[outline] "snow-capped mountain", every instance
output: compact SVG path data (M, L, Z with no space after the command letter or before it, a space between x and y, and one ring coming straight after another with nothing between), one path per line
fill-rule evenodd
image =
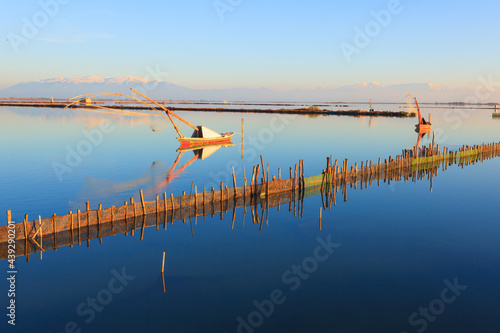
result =
M0 97L41 97L68 98L80 95L101 92L110 92L130 94L130 87L144 93L148 96L157 99L196 100L263 101L301 101L305 102L352 101L366 101L371 99L375 102L400 102L405 100L405 96L410 93L418 97L421 102L465 102L477 95L475 90L466 88L456 88L452 89L439 84L429 83L402 84L386 86L377 82L366 82L335 88L294 89L285 91L281 91L264 88L253 89L245 88L219 89L192 89L169 83L146 78L139 78L131 76L107 77L88 76L79 78L54 78L43 80L20 83L0 91ZM500 92L492 92L486 91L487 98L478 101L483 102L491 102L500 101Z

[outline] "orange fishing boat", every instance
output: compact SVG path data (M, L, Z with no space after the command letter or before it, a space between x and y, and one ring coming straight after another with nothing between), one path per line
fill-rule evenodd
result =
M406 96L408 106L411 110L415 111L415 107L416 107L416 111L418 115L419 121L419 122L415 127L415 131L418 133L426 133L432 130L431 129L432 124L424 119L421 114L421 111L419 107L417 99L410 94Z
M235 132L231 132L220 134L215 132L204 126L197 126L197 128L193 133L191 137L180 136L177 138L181 144L180 148L201 147L211 145L217 145L232 144L231 139Z
M231 138L236 132L229 132L220 134L204 126L195 126L163 106L153 100L131 88L131 90L145 98L165 111L171 123L179 135L177 138L181 144L180 148L186 148L210 145L216 145L231 144ZM185 136L176 125L171 116L175 117L190 127L194 129L193 134L189 137Z

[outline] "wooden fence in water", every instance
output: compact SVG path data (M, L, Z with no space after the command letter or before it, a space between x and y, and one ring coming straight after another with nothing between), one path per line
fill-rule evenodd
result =
M286 179L281 179L281 170L278 171L278 177L269 175L269 163L264 170L264 162L261 156L261 164L254 166L250 182L244 177L242 186L237 186L236 176L233 171L233 186L229 188L221 183L220 190L215 190L198 192L196 187L191 186L191 194L177 197L162 195L157 195L154 201L145 201L140 190L141 202L134 202L133 198L122 206L104 209L90 210L88 201L85 211L70 212L66 215L30 220L26 214L24 221L12 224L15 231L16 249L16 256L25 256L29 262L29 255L44 251L86 242L89 248L91 239L99 239L101 243L105 237L119 234L134 235L139 229L142 241L145 227L153 227L167 229L167 225L177 221L190 220L192 233L192 217L197 222L197 217L219 214L221 219L225 213L232 209L233 228L236 218L236 208L245 208L244 217L249 206L252 213L252 223L259 223L261 229L265 220L267 226L269 208L288 205L289 211L294 211L294 215L301 217L303 210L303 198L321 194L324 210L336 204L336 195L340 192L347 202L347 189L367 188L375 181L379 187L381 182L390 184L395 181L413 181L429 179L432 187L432 178L437 175L440 167L445 170L452 165L458 165L462 167L499 156L500 152L500 143L483 144L472 146L464 146L456 151L451 151L446 148L439 150L439 146L432 144L424 146L384 160L379 159L378 163L366 161L349 166L347 158L340 164L329 156L322 174L309 177L304 177L304 163L301 159L298 164L289 169L290 177ZM0 260L8 258L8 240L11 212L7 211L8 224L0 227Z

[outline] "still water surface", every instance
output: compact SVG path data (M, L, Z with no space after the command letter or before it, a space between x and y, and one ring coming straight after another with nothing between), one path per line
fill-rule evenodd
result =
M500 193L499 158L463 168L454 166L434 178L432 193L428 181L386 184L348 192L348 201L337 200L337 206L323 212L322 231L318 225L321 196L306 198L302 219L285 209L270 209L268 228L253 224L249 209L243 226L243 210L238 210L234 230L231 215L199 218L192 237L190 223L176 222L165 230L146 229L144 237L119 235L91 241L91 247L66 247L44 252L43 260L32 254L30 263L18 256L17 311L16 332L61 332L76 325L83 332L345 332L495 332L499 330L500 228L498 213ZM233 139L234 146L221 148L205 159L191 160L194 152L185 152L172 171L179 144L171 127L154 133L148 125L159 126L149 117L116 117L104 114L32 108L2 108L0 128L1 211L11 209L15 221L21 221L26 213L32 218L67 214L68 210L84 209L87 199L92 209L120 205L143 189L147 201L164 192L176 196L190 191L192 182L200 189L220 186L220 181L230 184L229 171L234 167L241 185L243 165L248 179L261 154L275 176L281 167L284 178L301 157L305 160L305 176L320 174L328 157L355 162L393 157L416 144L415 119L287 116L188 112L178 114L194 123L204 125L219 132L241 132L241 121L244 117L244 154L239 133ZM490 110L424 109L424 115L431 111L437 144L454 149L463 146L499 141L500 121L492 119ZM68 154L88 147L88 154L68 165ZM164 294L161 272L162 252L166 251ZM428 144L431 138L425 137L421 144ZM1 282L2 290L8 290L6 282ZM382 109L398 109L393 104ZM107 119L107 127L98 127Z

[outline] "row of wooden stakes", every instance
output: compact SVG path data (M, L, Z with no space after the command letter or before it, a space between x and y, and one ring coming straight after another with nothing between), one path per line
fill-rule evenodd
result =
M335 194L342 190L344 198L347 202L347 186L356 189L359 183L362 189L369 186L375 180L379 186L381 181L391 184L391 181L408 180L412 178L415 182L426 177L430 180L432 190L432 179L437 173L440 165L445 170L449 165L458 164L462 166L498 156L500 152L500 143L493 143L474 146L464 146L455 153L444 148L441 153L433 144L421 149L422 157L406 152L394 159L390 157L376 164L371 161L361 162L359 169L357 163L349 167L349 160L345 159L340 166L337 160L333 161L332 155L327 158L327 165L321 175L305 177L303 159L290 170L290 179L281 179L281 169L278 169L278 177L270 176L269 165L265 166L262 156L260 164L253 167L250 185L243 172L243 186L238 187L236 174L232 171L233 185L230 189L221 182L220 192L213 189L209 192L197 193L197 188L192 182L190 194L177 197L163 193L163 199L158 194L155 201L145 201L141 189L139 204L132 198L122 206L103 209L100 203L97 210L91 210L89 202L86 203L86 211L71 212L67 215L42 218L29 222L27 214L23 222L15 224L17 241L25 241L20 246L27 246L28 241L41 251L47 246L57 249L57 233L69 232L68 243L72 245L75 241L73 230L78 230L78 243L81 243L81 229L87 229L85 236L88 242L93 234L102 241L102 229L109 225L109 233L114 235L117 231L132 234L136 227L136 218L144 217L142 226L148 226L146 216L154 215L158 226L159 215L164 212L164 224L192 217L221 214L233 208L233 227L236 215L236 208L249 206L276 207L286 203L293 204L295 216L297 215L295 202L303 203L303 197L322 193L323 209L331 208L331 203L336 204ZM8 237L7 226L2 226L0 230L0 260ZM298 204L298 216L302 216L303 206ZM11 212L7 210L7 221L11 221ZM133 223L126 223L131 218ZM143 237L144 227L140 235ZM259 214L255 208L255 215Z

